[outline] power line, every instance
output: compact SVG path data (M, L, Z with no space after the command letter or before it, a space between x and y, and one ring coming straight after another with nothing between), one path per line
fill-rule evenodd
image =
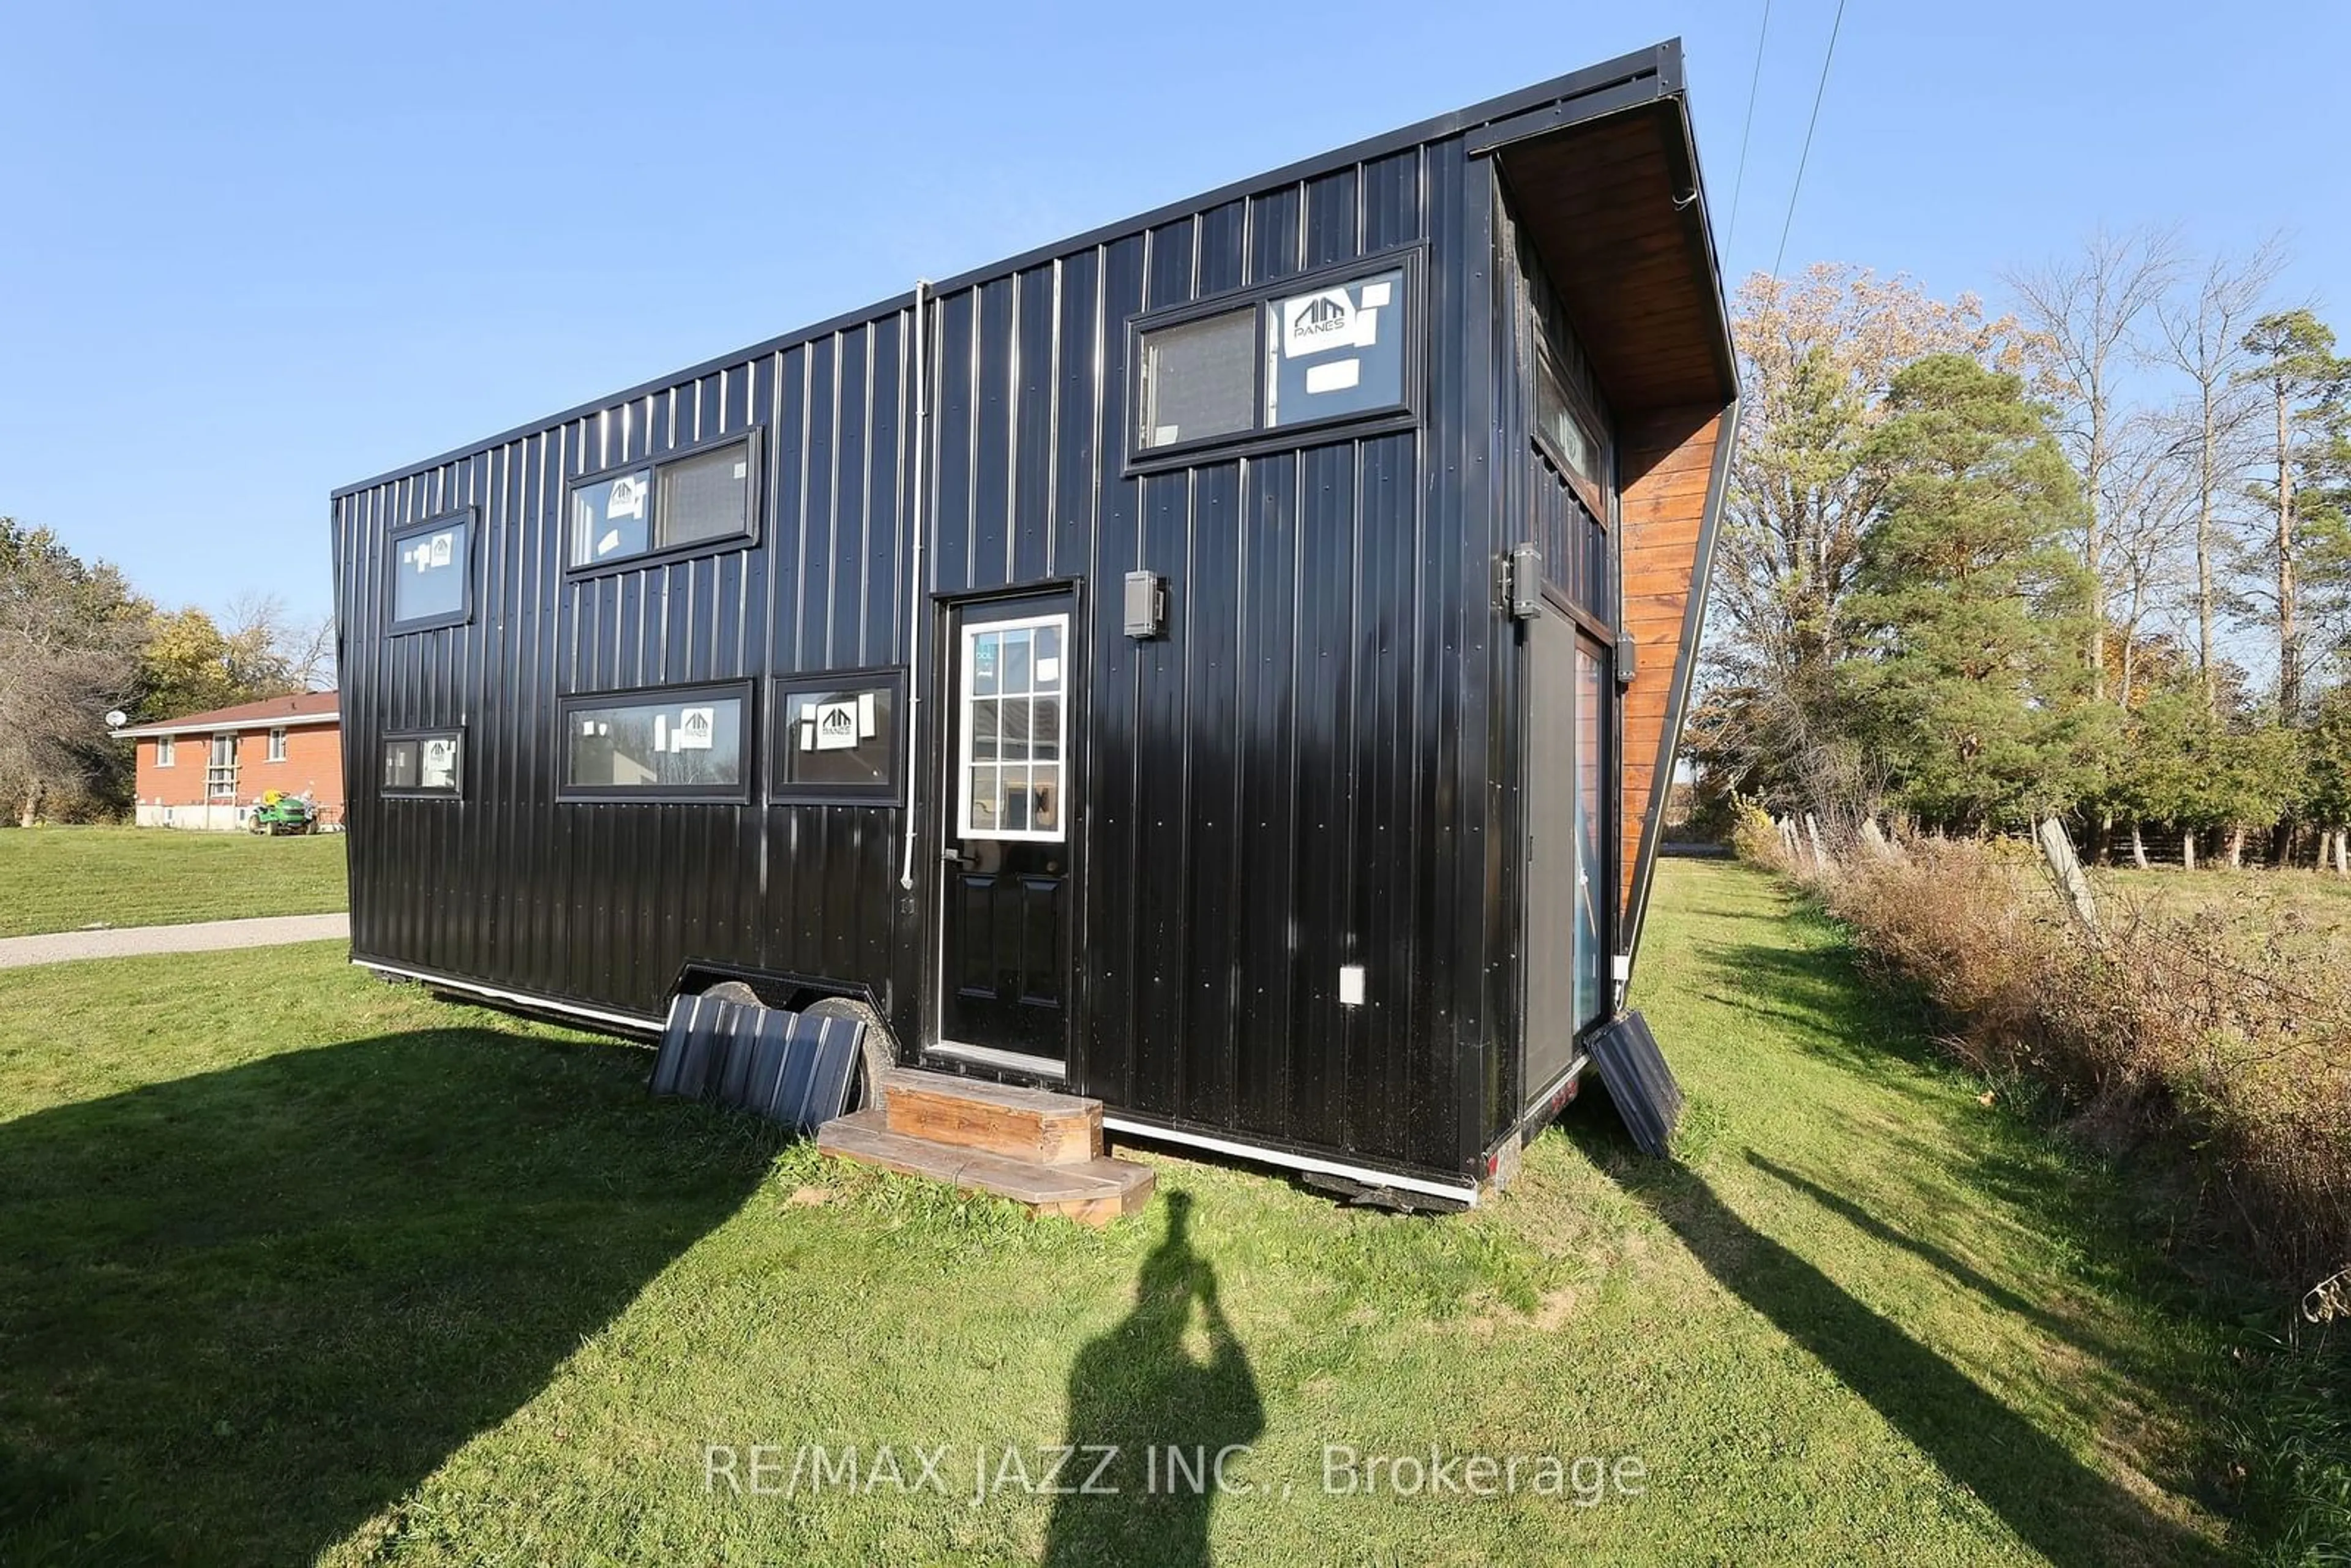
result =
M1725 246L1726 251L1735 236L1751 131L1752 120L1771 13L1771 0L1765 0L1742 131L1741 145L1734 187L1733 205Z
M1839 0L1809 121L1771 273L1774 277L1780 277L1786 244L1825 90L1846 0Z

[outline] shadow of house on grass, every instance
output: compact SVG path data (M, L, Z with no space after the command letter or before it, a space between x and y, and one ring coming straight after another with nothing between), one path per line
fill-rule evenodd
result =
M1809 1260L1750 1224L1720 1200L1702 1178L1680 1167L1639 1161L1618 1129L1593 1130L1598 1118L1583 1118L1573 1135L1597 1165L1614 1173L1627 1193L1663 1221L1715 1281L1819 1362L1957 1484L1980 1500L2027 1545L2058 1568L2098 1568L2126 1563L2189 1563L2219 1561L2211 1545L2092 1468L1933 1350L1847 1292Z
M1075 1450L1069 1463L1075 1481L1085 1481L1108 1446L1116 1446L1096 1484L1115 1490L1065 1492L1056 1497L1043 1561L1046 1568L1127 1568L1132 1565L1202 1568L1209 1563L1208 1523L1218 1497L1218 1457L1252 1442L1264 1429L1264 1409L1249 1361L1220 1306L1215 1269L1193 1250L1189 1236L1190 1196L1173 1191L1165 1197L1165 1234L1138 1272L1135 1305L1120 1323L1082 1347L1071 1371L1067 1445ZM1234 1480L1252 1480L1245 1456L1234 1454L1228 1472Z
M531 1399L560 1363L677 1256L733 1214L760 1177L766 1150L733 1119L645 1096L646 1052L474 1029L408 1033L314 1048L2 1123L0 1126L0 1563L305 1563L401 1498L457 1447Z

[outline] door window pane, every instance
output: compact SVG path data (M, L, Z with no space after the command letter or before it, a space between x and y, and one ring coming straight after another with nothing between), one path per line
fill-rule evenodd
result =
M1579 644L1577 655L1575 843L1576 848L1575 946L1575 1005L1579 1027L1595 1021L1607 1010L1610 998L1609 957L1604 947L1604 909L1608 896L1609 871L1605 852L1607 759L1605 754L1604 704L1607 693L1601 657L1590 647Z
M1066 645L1067 618L1055 617L1033 622L968 629L963 635L962 710L959 716L963 782L962 835L967 837L1059 839L1064 835L1061 794L1067 716L1062 651Z

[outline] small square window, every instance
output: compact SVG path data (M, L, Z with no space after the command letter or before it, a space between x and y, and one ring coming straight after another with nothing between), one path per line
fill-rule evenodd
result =
M422 734L387 737L383 745L381 785L384 793L455 798L461 792L462 736L456 732L430 732Z
M572 488L569 563L574 569L590 568L643 555L751 536L758 460L758 442L748 435L673 458L650 461L579 483Z
M1247 308L1149 330L1141 336L1142 398L1139 445L1144 451L1249 431L1256 426L1257 331L1254 309Z
M903 674L894 670L787 677L778 682L770 789L775 799L871 800L894 803L900 797L899 718Z
M398 632L460 623L470 619L473 514L469 510L401 528L391 536L390 594L392 632Z

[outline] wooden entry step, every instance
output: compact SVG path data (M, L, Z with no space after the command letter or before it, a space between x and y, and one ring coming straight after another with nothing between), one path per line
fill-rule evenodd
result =
M1146 1204L1156 1182L1154 1169L1136 1162L1094 1155L1049 1164L892 1130L887 1097L884 1104L828 1121L818 1132L817 1146L828 1155L953 1185L961 1190L987 1192L1025 1205L1033 1214L1059 1216L1092 1225L1103 1225ZM1095 1138L1099 1137L1099 1103L1095 1103Z
M1101 1102L1051 1092L912 1069L893 1069L882 1073L880 1085L887 1131L927 1141L1043 1165L1076 1165L1098 1159L1102 1152Z

